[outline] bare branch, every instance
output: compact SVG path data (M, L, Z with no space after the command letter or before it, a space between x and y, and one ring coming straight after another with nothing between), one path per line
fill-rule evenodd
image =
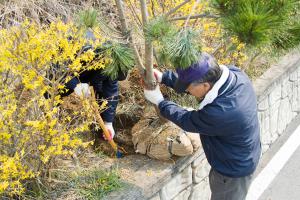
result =
M186 30L186 28L187 26L191 16L193 13L196 7L200 2L202 0L197 0L194 4L191 11L186 20L184 26Z
M194 19L205 18L219 18L219 17L218 15L208 14L197 14L199 15L194 15L190 17L190 19ZM182 17L176 17L169 20L170 21L185 20L189 17L188 16L184 16Z
M122 5L122 1L120 0L115 0L115 2L117 6L118 14L121 22L122 30L123 35L125 36L129 34L129 38L130 44L134 52L137 65L140 71L140 73L144 73L145 71L143 63L139 53L136 47L133 42L132 35L130 31L128 31L128 28L126 20L124 13L124 10Z
M132 13L136 20L138 25L141 27L142 27L142 22L137 14L135 9L137 8L135 7L134 7L131 1L132 0L129 0L129 7Z
M122 1L120 0L115 0L115 1L117 8L119 17L121 22L122 30L122 31L125 36L128 32L128 28L125 16L124 11L122 4Z
M165 14L165 17L168 17L174 13L186 4L192 1L190 0L185 0L185 1L174 8L170 10L170 11Z
M149 1L151 2L151 9L153 17L156 17L155 9L154 6L155 8L153 0Z

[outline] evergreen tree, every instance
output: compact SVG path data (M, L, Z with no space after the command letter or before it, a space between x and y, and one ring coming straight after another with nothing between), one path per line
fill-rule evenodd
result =
M120 0L115 0L121 25L121 31L125 40L115 42L105 47L106 51L101 52L113 60L104 72L111 76L115 77L118 72L128 70L135 64L139 68L142 75L145 76L145 82L148 87L153 88L156 84L152 73L153 51L155 51L158 62L170 65L176 68L185 68L196 62L201 51L201 43L198 38L199 38L200 31L188 25L188 21L191 19L207 17L215 17L222 25L229 36L236 36L241 41L252 48L259 48L265 46L274 46L279 49L286 49L293 48L300 44L300 24L299 20L300 11L299 0L210 0L209 5L211 6L210 13L198 14L193 17L192 13L185 13L188 15L176 19L186 19L185 26L178 26L172 18L179 9L188 4L196 6L199 2L188 0L184 1L176 7L172 8L167 12L154 16L154 10L150 20L146 0L139 0L140 10L131 11L135 17L140 12L143 20L136 20L141 26L142 33L138 31L137 35L143 36L144 42L144 46L138 48L136 44L139 43L133 36L134 26L128 26L128 20L124 10L127 9L128 4ZM95 26L96 14L94 10L89 10L89 14L85 13L81 13L81 24L83 23L88 27ZM143 57L139 49L145 49Z

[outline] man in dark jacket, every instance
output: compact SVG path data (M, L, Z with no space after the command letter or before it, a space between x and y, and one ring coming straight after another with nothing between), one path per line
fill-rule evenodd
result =
M246 74L236 67L227 67L223 65L219 66L213 57L207 54L202 53L198 62L185 69L176 69L177 73L169 71L162 73L156 70L155 73L158 81L174 89L178 92L186 92L201 100L198 110L189 111L168 100L165 100L160 91L159 86L154 90L145 90L144 92L147 99L158 106L160 111L161 115L179 126L185 131L199 133L204 151L211 168L209 176L210 186L212 192L211 197L212 200L240 200L245 199L248 189L252 179L252 175L255 170L259 160L261 152L259 125L257 114L257 105L256 96L250 81Z
M96 97L100 104L102 98L108 101L107 109L101 113L101 115L105 123L106 128L108 129L111 134L112 139L115 135L115 131L112 124L114 120L117 106L119 101L118 96L118 81L124 80L127 77L119 76L117 80L113 80L109 77L103 74L101 69L97 70L92 70L83 72L79 77L75 77L69 81L66 85L68 92L61 95L66 96L74 91L78 95L87 97L91 95L90 88L89 90L89 85L93 87Z
M65 84L68 91L61 94L62 97L70 94L73 92L79 96L89 97L91 94L89 86L92 86L94 90L96 98L99 104L100 104L103 99L108 100L107 109L101 113L101 117L102 117L106 127L110 133L112 139L115 135L115 131L113 127L113 122L115 117L117 105L119 100L118 95L118 81L122 81L126 79L128 71L127 73L119 71L118 76L115 80L104 74L102 69L98 69L96 70L91 70L85 71L78 76L80 77L75 77ZM96 39L93 33L89 29L86 33L85 38L90 40L95 41ZM83 46L81 50L83 52L93 49L93 45L88 44ZM99 49L95 50L93 51L98 51Z

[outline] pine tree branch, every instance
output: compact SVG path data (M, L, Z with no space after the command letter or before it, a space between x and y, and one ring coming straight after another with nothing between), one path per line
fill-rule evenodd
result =
M199 15L194 15L190 17L190 19L194 19L205 18L219 18L219 17L218 15L208 14L197 14ZM187 20L188 16L184 16L182 17L175 17L171 19L168 20L170 21L174 21L183 20Z
M140 55L137 49L137 48L133 42L133 40L132 33L128 30L128 26L126 20L123 7L122 2L121 0L115 0L115 2L117 6L118 14L121 22L122 30L123 35L126 36L128 35L128 40L129 38L130 45L133 50L135 55L135 59L137 63L137 65L140 71L140 73L144 74L145 73L145 69Z
M145 62L146 72L145 76L146 76L145 82L147 87L149 87L149 89L153 89L156 87L156 83L155 78L153 72L153 45L151 41L145 40ZM142 17L144 27L148 22L148 18L147 5L145 1L146 0L140 0Z
M165 17L168 17L174 13L186 4L192 1L190 0L185 0L185 1L174 8L170 10L170 11L165 14Z

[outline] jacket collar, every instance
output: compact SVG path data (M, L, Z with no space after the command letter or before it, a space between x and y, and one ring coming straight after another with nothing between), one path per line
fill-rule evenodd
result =
M231 71L229 67L229 75L226 81L219 90L218 95L218 97L231 90L234 86L236 82L236 77L232 71Z
M220 67L222 70L222 74L220 78L219 79L205 96L203 100L201 102L199 106L199 110L200 110L207 105L211 103L218 97L220 93L219 91L223 85L227 82L229 75L229 70L226 66L222 65L220 65ZM226 90L226 89L227 88L223 89Z

